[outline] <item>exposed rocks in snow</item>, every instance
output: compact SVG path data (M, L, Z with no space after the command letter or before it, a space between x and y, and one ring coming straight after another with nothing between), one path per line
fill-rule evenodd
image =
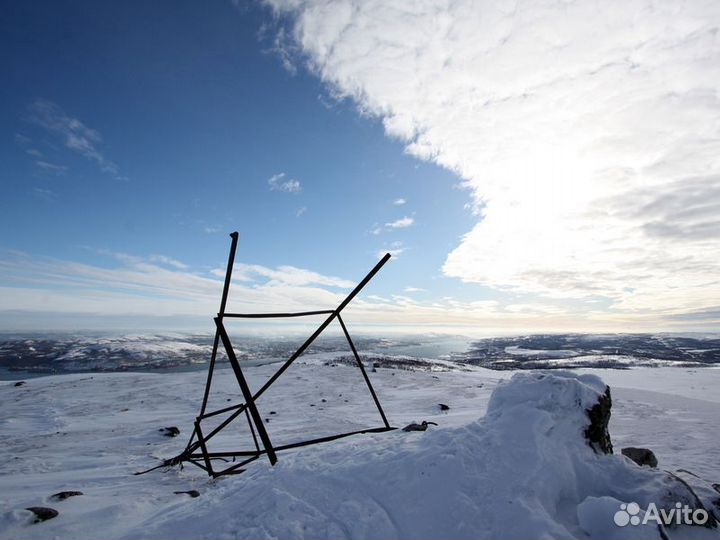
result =
M196 498L200 496L200 493L196 490L189 490L187 491L175 491L172 493L177 494L186 494L190 496L192 498Z
M451 408L447 405L443 403L440 403L438 404L441 411L446 411L450 409Z
M175 437L179 435L180 433L180 429L175 426L171 426L169 427L165 427L158 430L158 431L162 432L164 436L171 437Z
M590 445L597 453L613 454L613 448L608 428L611 412L612 402L610 389L607 385L604 392L593 406L587 410L587 414L590 419L590 424L586 429L584 434Z
M437 426L438 424L434 422L423 421L420 423L412 423L404 427L403 430L407 432L414 431L426 431L428 426L429 425L433 425Z
M61 491L50 496L48 500L55 501L61 501L71 497L83 495L83 492L79 491Z
M45 521L54 518L60 514L57 510L47 507L30 507L25 509L31 512L35 515L33 523L37 523Z
M658 461L655 455L651 450L645 448L627 447L620 450L622 454L641 466L657 467Z
M15 387L20 387L26 384L26 382L24 381L19 381L14 384Z

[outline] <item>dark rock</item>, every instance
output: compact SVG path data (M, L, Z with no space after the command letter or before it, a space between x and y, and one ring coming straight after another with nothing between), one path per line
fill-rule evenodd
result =
M14 384L15 387L19 387L24 385L27 383L24 381L19 381Z
M61 501L71 497L83 495L83 492L79 491L62 491L57 493L50 496L49 499L52 501Z
M271 415L275 415L277 414L276 411L270 411L269 414Z
M613 449L611 439L608 429L608 425L611 414L612 401L611 396L610 389L607 385L605 393L601 396L596 404L586 411L591 423L586 429L584 434L590 445L596 453L613 454Z
M403 430L407 432L414 431L426 431L428 426L429 425L433 425L437 426L437 424L433 422L424 421L420 424L416 423L412 423L404 427Z
M162 432L164 436L170 437L174 437L178 436L180 433L180 429L174 426L169 426L171 427L167 427L159 429L158 431Z
M196 498L200 496L200 493L196 490L190 490L186 491L175 491L174 494L186 494L190 496L192 498Z
M321 398L321 402L323 403L326 403L327 401L327 400L323 398L322 400Z
M376 362L374 362L372 367L375 369L381 367L380 363Z
M451 408L448 405L441 403L439 404L440 410L445 411L449 410Z
M32 512L35 516L33 523L37 523L45 521L54 518L59 515L58 511L54 509L46 507L30 507L25 509Z
M644 448L627 447L621 449L621 453L637 464L641 466L657 467L659 461L651 450Z
M371 372L375 373L376 372L377 372L376 368L374 366L371 370Z

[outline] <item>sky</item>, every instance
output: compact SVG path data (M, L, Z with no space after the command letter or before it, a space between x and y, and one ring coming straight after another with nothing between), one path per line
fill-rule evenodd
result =
M483 1L277 0L214 2L2 2L0 10L0 331L105 328L205 328L218 307L231 231L241 234L229 307L233 312L334 308L386 251L394 256L348 310L347 321L375 331L452 332L474 335L574 331L714 331L720 322L720 5L713 2L588 1L504 2Z

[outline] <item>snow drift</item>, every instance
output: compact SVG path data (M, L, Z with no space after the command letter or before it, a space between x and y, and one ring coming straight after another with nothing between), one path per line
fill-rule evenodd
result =
M642 468L622 456L596 453L583 436L590 422L587 412L604 394L607 387L597 376L560 373L520 373L494 390L485 417L463 427L418 433L401 431L341 442L284 455L275 468L260 464L234 480L220 482L210 496L192 500L168 514L153 517L129 532L128 537L234 538L488 538L661 537L657 525L619 527L612 521L622 502L637 502L642 508L651 502L670 508L675 502L692 500L686 487L661 471ZM693 535L716 537L715 531L693 527Z

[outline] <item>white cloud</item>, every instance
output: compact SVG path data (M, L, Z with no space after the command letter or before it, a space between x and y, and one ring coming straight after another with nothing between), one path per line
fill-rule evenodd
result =
M54 192L52 190L38 187L33 187L33 192L36 196L47 201L53 201L57 198L57 194Z
M21 310L25 313L53 313L71 321L74 314L115 315L193 315L209 317L216 312L224 278L224 269L211 270L209 277L172 265L162 267L145 258L119 253L107 252L118 264L99 266L8 251L0 259L0 314ZM411 332L448 328L461 333L504 331L533 331L606 329L610 331L627 330L629 319L620 315L602 319L595 313L578 314L552 310L530 304L505 306L496 300L472 301L449 297L428 302L417 301L407 296L395 295L390 299L372 293L377 290L371 282L361 295L348 306L345 319L355 327L359 324L383 325L385 331L395 327ZM332 309L340 303L355 282L326 276L308 270L285 266L271 268L255 265L240 265L234 275L228 307L229 312L303 311L309 309ZM686 321L671 318L633 318L633 329L637 330L700 324L717 318L717 312L696 312Z
M283 265L273 269L261 265L245 264L235 264L236 271L247 278L249 276L257 276L265 278L272 284L281 284L299 286L303 286L312 284L343 288L348 288L352 287L356 284L351 281L335 277L322 275L316 272L287 265Z
M306 213L307 209L307 207L305 206L301 206L296 212L296 217L299 217Z
M286 174L283 172L271 176L268 180L268 184L273 191L281 191L291 193L299 193L302 189L300 182L294 179L286 179Z
M376 255L378 259L383 257L386 253L390 253L391 256L395 258L399 257L399 256L408 249L404 247L403 242L397 241L390 244L390 246L377 251Z
M381 117L387 133L406 142L408 153L455 171L471 191L479 222L447 257L444 274L499 289L558 298L604 297L611 306L605 317L635 313L635 321L650 313L678 313L720 307L720 156L720 38L720 2L656 3L648 0L521 3L510 7L506 2L346 0L270 0L276 11L290 15L294 35L312 70L328 83L334 96L353 98L363 113Z
M393 201L393 205L400 206L405 205L406 203L406 199L402 198L398 198Z
M414 218L406 216L402 218L385 224L385 227L389 229L398 229L410 227L414 224Z
M118 166L103 155L98 148L101 138L99 132L88 127L78 119L70 116L58 105L46 100L36 100L29 108L31 121L48 131L60 137L66 147L97 163L101 170L117 177L119 171ZM28 138L24 138L29 142Z
M408 286L409 287L405 287L404 292L409 293L421 292L425 292L426 291L425 289L416 287Z
M65 166L52 163L41 160L34 162L38 167L44 170L57 174L62 174L67 171L67 167Z
M177 260L167 256L163 255L152 255L149 257L149 261L171 266L175 268L184 270L189 268L187 265Z

